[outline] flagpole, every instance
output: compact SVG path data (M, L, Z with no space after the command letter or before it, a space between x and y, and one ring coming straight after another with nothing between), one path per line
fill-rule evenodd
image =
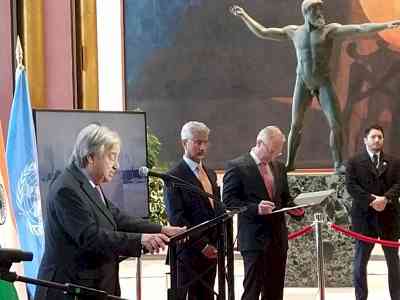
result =
M37 277L40 262L43 252L44 247L43 226L39 188L39 181L36 140L33 120L28 81L26 75L26 68L24 65L24 53L19 35L16 42L15 55L16 64L15 75L15 86L10 115L6 146L6 153L10 186L10 196L14 212L18 235L21 249L28 250L34 253L33 261L28 263L23 263L24 274L33 278ZM31 285L27 285L28 298L34 297L36 287Z

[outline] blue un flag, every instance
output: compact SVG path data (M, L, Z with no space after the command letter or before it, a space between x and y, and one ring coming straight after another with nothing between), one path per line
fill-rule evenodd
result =
M38 160L35 133L26 72L23 68L22 70L17 70L15 90L11 111L8 131L6 151L10 185L11 196L20 242L21 246L23 250L33 252L34 257L32 262L24 262L24 275L30 277L36 278L43 251L44 245L43 225L39 187ZM33 299L35 291L35 286L28 284L28 298Z

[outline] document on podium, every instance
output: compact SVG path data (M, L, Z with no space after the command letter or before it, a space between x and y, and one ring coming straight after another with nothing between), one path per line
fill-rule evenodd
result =
M287 207L280 209L272 211L272 214L275 213L283 212L288 211L299 208L303 208L318 205L322 203L325 199L336 192L334 189L329 189L331 190L327 190L315 192L308 192L299 194L294 200L294 203L297 205L292 207Z

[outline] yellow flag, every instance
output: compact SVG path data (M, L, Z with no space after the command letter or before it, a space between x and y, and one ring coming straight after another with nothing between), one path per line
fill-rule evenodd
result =
M0 121L0 202L0 246L4 248L13 248L20 249L18 238L16 226L15 219L9 195L9 183L5 152L4 141L2 127ZM17 282L14 284L17 290L19 300L27 300L26 285L23 283ZM19 275L23 275L23 270L22 263L14 263L11 269L11 271L15 272Z

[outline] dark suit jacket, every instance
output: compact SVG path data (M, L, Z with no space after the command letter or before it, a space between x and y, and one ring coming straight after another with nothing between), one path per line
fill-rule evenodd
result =
M38 278L63 283L72 283L106 291L107 293L119 295L120 291L118 277L118 268L119 256L131 256L138 257L141 253L141 233L156 233L161 231L161 225L150 224L140 219L131 217L124 214L106 198L106 206L102 201L98 192L90 184L87 178L73 163L55 180L50 189L45 205L46 210L44 227L45 231L45 251L42 259ZM64 299L61 291L44 288L38 288L35 299L40 300Z
M380 166L377 170L373 164L366 150L364 152L355 156L348 161L346 173L346 186L349 193L353 199L351 214L352 218L352 227L354 231L374 237L379 236L386 238L399 238L399 232L399 215L400 177L400 161L394 157L381 153ZM384 211L378 212L373 209L369 205L374 199L372 195L385 196L389 201Z
M209 199L194 192L187 191L179 187L169 184L165 186L164 199L167 211L168 219L171 225L192 227L211 219L223 213L223 207L220 201L220 191L217 185L217 180L216 173L212 170L204 166L204 169L207 174L213 189L213 194L218 197L214 202L214 208L210 205ZM185 161L182 159L177 165L168 172L168 174L182 179L191 184L203 189L202 185ZM192 254L198 253L208 244L216 246L217 237L215 231L213 231L199 239L194 245L194 249L187 249L187 251L195 250Z
M258 215L258 205L261 200L265 200L274 201L277 210L284 207L292 206L292 200L289 191L285 166L281 162L273 161L269 165L273 173L274 179L274 199L270 199L261 174L254 160L249 153L228 162L227 169L223 181L223 202L228 207L247 207L246 211L239 215L239 227L238 231L239 237L239 246L241 251L260 251L264 249L265 244L268 239L275 238L283 239L287 241L287 231L284 213L265 216Z

